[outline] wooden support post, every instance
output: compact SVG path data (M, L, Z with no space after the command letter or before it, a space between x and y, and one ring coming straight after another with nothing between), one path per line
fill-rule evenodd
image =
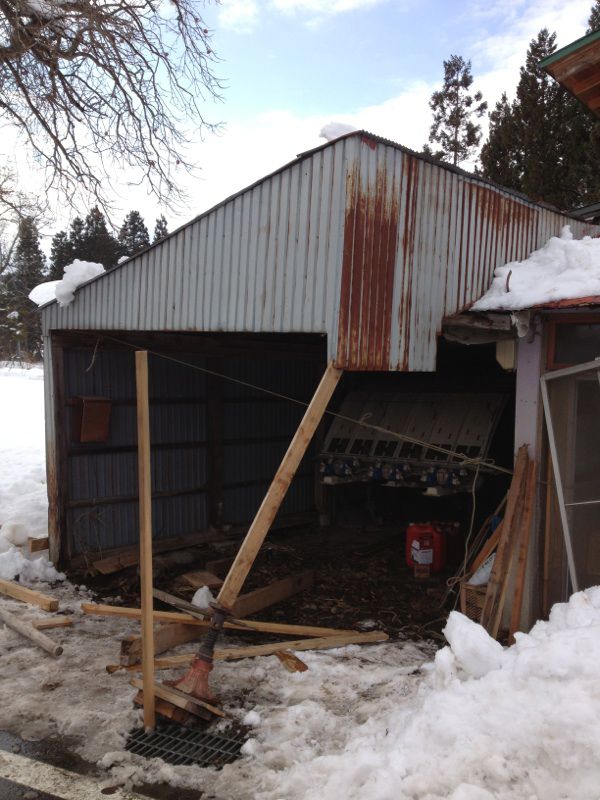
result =
M256 515L231 567L217 598L218 602L226 608L231 608L235 602L266 536L283 501L293 478L330 400L342 374L342 370L338 369L330 361L323 376Z
M149 416L148 363L148 351L137 351L135 355L136 373L139 501L140 542L140 582L141 588L143 691L143 707L144 725L147 730L155 728L154 659L153 626L152 547L151 478L151 462Z
M537 480L536 463L530 461L525 492L523 517L520 529L520 538L518 548L518 556L515 579L514 593L512 602L511 617L509 632L509 644L514 643L514 635L520 628L527 563L533 515L536 497Z

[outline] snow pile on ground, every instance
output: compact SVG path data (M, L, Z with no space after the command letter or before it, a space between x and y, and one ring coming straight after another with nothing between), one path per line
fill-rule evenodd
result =
M73 301L75 291L79 286L106 271L102 264L75 259L72 263L65 267L63 277L60 281L50 281L38 285L29 293L29 298L39 306L56 299L60 306L66 306Z
M28 559L19 546L26 544L28 537L39 537L47 535L47 499L44 448L43 370L38 366L26 369L15 366L2 366L0 370L0 578L11 580L19 576L25 581L43 580L50 581L64 577L54 569L42 552Z
M445 632L451 644L437 653L434 662L418 671L423 654L410 645L395 643L323 653L300 653L310 671L290 675L277 668L273 658L216 665L214 685L241 705L227 710L253 726L243 759L218 771L167 766L160 761L144 762L126 754L110 753L104 760L118 779L135 781L160 776L173 784L201 789L219 800L346 800L546 800L598 800L600 781L600 586L574 595L567 604L555 605L548 622L538 622L529 634L518 634L516 644L506 650L489 638L482 628L454 611Z
M568 224L563 229L560 237L553 237L540 249L533 252L525 261L509 263L496 269L491 288L471 307L471 311L506 310L520 310L559 300L580 298L600 295L600 238L594 239L587 237L580 240L574 240Z

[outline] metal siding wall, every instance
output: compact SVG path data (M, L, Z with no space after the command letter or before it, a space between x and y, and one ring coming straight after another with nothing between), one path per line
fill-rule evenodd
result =
M42 311L45 332L54 329L95 329L257 332L322 332L328 335L329 356L345 369L433 371L442 319L465 309L487 289L497 266L527 256L568 223L577 237L597 229L464 174L428 161L403 149L362 133L338 140L302 158L202 216L161 243L78 291L75 302L62 309L53 303Z
M134 358L132 352L98 350L91 369L92 350L65 350L65 397L86 396L105 396L113 400L109 441L98 445L71 445L68 460L68 498L71 504L67 514L67 534L72 555L87 551L131 545L138 540L138 502L127 499L137 496L137 451L122 451L124 447L134 448L137 443ZM149 374L151 406L152 492L195 492L205 486L207 477L205 441L207 437L206 402L206 383L204 373L151 356ZM153 535L158 539L191 533L208 525L206 496L200 493L153 498ZM202 365L204 361L196 356L182 356L183 360ZM112 446L114 452L93 452L106 450ZM77 506L79 500L90 504ZM198 443L196 447L188 447L193 441Z
M247 387L225 381L223 385L224 479L224 519L228 524L248 523L254 516L304 413L304 406L273 398ZM319 367L311 361L275 359L267 360L231 358L223 361L224 374L308 402L319 380ZM311 447L299 468L282 507L281 514L305 512L314 509L314 448Z

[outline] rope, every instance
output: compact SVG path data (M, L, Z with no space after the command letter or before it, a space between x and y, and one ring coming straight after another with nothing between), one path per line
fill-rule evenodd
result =
M479 468L484 467L508 475L513 475L512 470L496 465L491 459L470 458L461 453L403 434L369 423L364 419L356 419L340 413L327 410L324 413L331 417L339 419L402 441L417 445L443 454L451 458L459 460L462 466L467 466ZM140 347L108 335L103 335L103 338L136 350L144 350L157 357L245 387L307 408L309 403L287 395L208 369L159 352Z

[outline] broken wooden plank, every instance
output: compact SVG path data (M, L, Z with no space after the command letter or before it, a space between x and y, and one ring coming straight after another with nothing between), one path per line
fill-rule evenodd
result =
M168 702L159 698L155 698L155 712L161 716L178 723L184 725L195 719L194 715L190 714ZM143 706L143 691L139 690L135 696L133 701L135 705Z
M207 570L199 570L193 572L185 573L180 576L182 580L193 588L198 589L206 585L209 589L218 588L222 585L223 580Z
M30 554L43 551L48 550L49 546L49 539L46 535L46 537L28 537L27 543L27 547Z
M154 651L155 655L165 652L181 644L197 640L203 635L203 631L197 627L180 623L174 624L164 624L154 628ZM121 640L120 664L127 665L138 663L142 655L142 640L140 635L130 635Z
M357 633L351 629L342 629L305 625L300 625L254 620L245 620L239 625L233 621L225 623L225 628L230 630L245 631L251 631L295 636L326 637ZM141 610L136 608L87 603L83 603L80 608L85 614L101 616L117 616L132 619L141 619ZM153 613L154 621L160 621L176 623L184 623L189 626L210 627L210 621L206 619L199 619L182 612L161 611L155 609Z
M19 634L50 654L54 657L60 656L63 652L63 648L37 629L27 622L18 618L17 616L4 609L0 608L0 621Z
M212 715L224 718L226 715L222 710L211 704L205 702L197 698L179 691L173 687L169 687L155 682L154 687L154 692L155 696L172 704L188 712L209 720ZM130 682L132 686L139 689L143 689L143 681L138 678L133 678Z
M61 627L71 626L73 622L72 618L64 616L59 616L47 619L33 620L31 624L38 630L43 630Z
M276 581L266 586L239 596L233 605L232 610L234 617L243 618L284 600L302 591L311 588L314 582L314 569L290 575L281 580Z
M4 594L20 601L38 606L44 610L52 612L58 610L59 605L59 601L40 592L25 587L13 581L9 581L0 579L0 593Z

